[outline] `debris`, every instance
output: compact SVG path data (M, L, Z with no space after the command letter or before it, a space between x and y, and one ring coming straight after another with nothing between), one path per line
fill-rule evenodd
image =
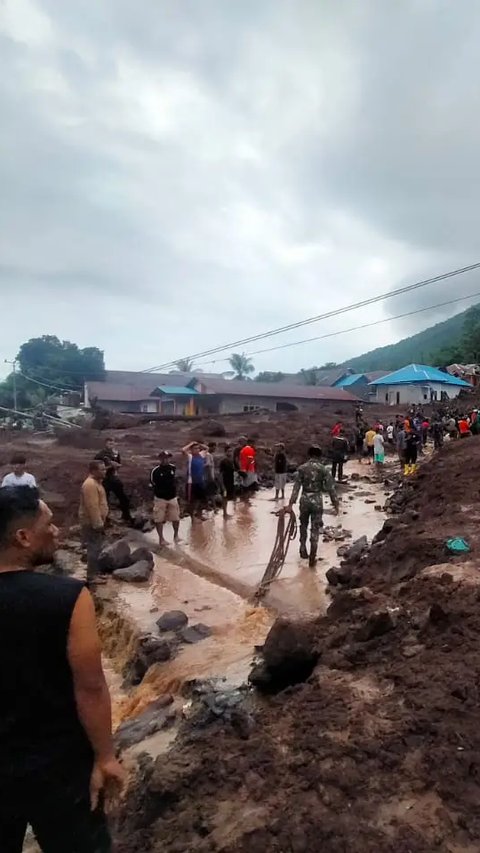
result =
M188 623L188 618L187 614L179 610L165 611L156 622L158 628L160 632L175 631L185 627Z
M143 561L150 562L153 569L154 563L154 558L152 553L150 549L144 546L141 546L133 551L130 556L132 564L136 562Z
M455 555L462 554L470 552L471 548L469 544L465 539L457 537L453 537L455 538L450 538L445 542L446 550Z
M141 560L131 565L113 572L113 578L126 582L143 582L148 581L152 572L152 564L151 564L145 560Z
M381 610L370 615L365 623L358 631L356 635L357 639L364 642L380 636L394 629L395 627L395 622L390 611L388 610Z
M98 561L99 567L102 572L111 573L116 570L125 568L131 564L131 555L129 542L125 539L119 539L110 545L106 546L100 553Z
M194 644L212 635L212 630L210 627L202 623L196 623L198 624L183 628L180 632L180 637L183 642L190 644Z
M170 707L173 702L173 698L170 694L161 697L147 706L147 708L136 718L123 722L116 731L114 739L117 751L122 751L130 747L143 741L157 732L164 729L169 728L173 725L176 719L176 711Z

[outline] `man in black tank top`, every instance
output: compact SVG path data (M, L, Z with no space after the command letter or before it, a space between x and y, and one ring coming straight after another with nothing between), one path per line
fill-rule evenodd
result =
M115 759L112 741L110 698L103 671L93 602L89 592L79 580L35 573L35 567L53 559L58 532L52 521L52 514L35 489L25 486L0 489L0 853L21 853L27 824L31 824L43 853L109 853L111 845L101 803L103 792L123 781L122 768Z

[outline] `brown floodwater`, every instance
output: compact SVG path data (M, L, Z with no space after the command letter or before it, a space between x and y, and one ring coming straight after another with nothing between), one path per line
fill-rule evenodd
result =
M195 678L224 678L230 686L241 684L247 676L256 645L262 645L277 612L319 613L325 610L329 602L324 572L339 561L336 552L339 542L321 543L319 553L322 558L314 571L298 556L298 539L292 542L281 576L274 581L263 605L253 606L252 597L263 575L274 543L277 521L273 511L280 505L272 501L273 492L262 491L246 502L238 501L229 520L224 521L220 512L206 521L192 524L189 519L183 519L181 527L182 544L164 548L156 558L152 580L149 585L115 584L120 607L129 621L134 623L139 632L157 632L156 621L165 610L181 609L188 615L190 626L200 621L212 628L212 635L195 645L184 645L172 661L152 667L139 687L123 698L116 690L115 716L117 720L136 715L153 699L164 693L179 694L184 683ZM361 481L342 493L342 513L337 519L326 498L325 525L334 526L340 524L352 533L352 540L364 534L370 539L383 524L384 514L374 509L375 504L384 504L384 490L378 483ZM148 538L153 545L156 534L150 534Z

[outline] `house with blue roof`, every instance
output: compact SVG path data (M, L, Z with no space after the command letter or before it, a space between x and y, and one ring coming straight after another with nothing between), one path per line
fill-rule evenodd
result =
M372 385L373 381L385 375L387 371L377 371L373 373L348 373L341 376L333 383L333 387L343 388L366 402L375 397L375 389Z
M463 390L473 389L471 383L431 366L415 364L410 364L398 370L383 376L369 383L376 393L375 398L376 402L390 405L425 404L437 401L453 399Z

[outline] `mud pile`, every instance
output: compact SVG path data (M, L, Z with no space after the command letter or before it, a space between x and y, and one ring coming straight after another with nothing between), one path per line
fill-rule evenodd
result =
M311 851L375 853L473 853L480 849L480 818L476 807L480 793L480 729L478 722L480 647L480 575L478 567L477 469L480 458L480 440L469 439L446 448L392 498L399 511L392 526L362 561L361 570L369 585L335 594L327 616L298 626L284 621L275 625L265 647L265 664L274 677L289 670L291 686L266 696L254 691L232 705L208 694L194 700L194 713L183 725L181 737L168 756L142 762L140 777L120 815L118 834L120 853L183 853L187 851L237 853L306 853ZM473 546L468 561L444 556L444 542L448 535L463 536ZM299 683L293 684L291 660L312 662ZM399 578L395 568L410 560L407 579Z

